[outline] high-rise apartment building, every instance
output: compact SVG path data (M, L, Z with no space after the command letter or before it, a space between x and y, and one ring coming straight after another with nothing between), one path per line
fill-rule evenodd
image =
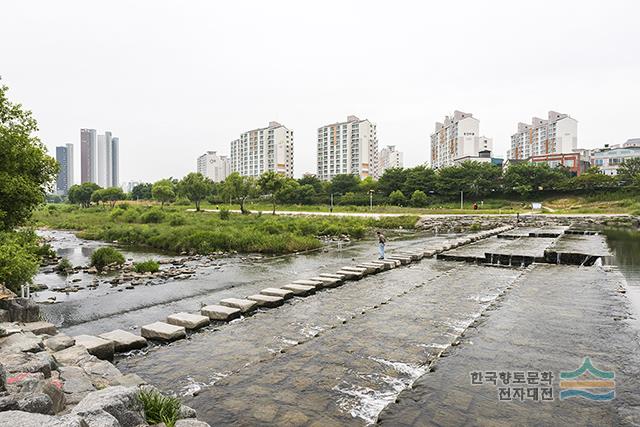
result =
M228 156L219 155L214 151L207 151L206 153L198 157L197 162L197 172L209 178L214 182L219 182L224 181L231 172L231 162Z
M111 142L111 187L118 187L119 185L119 137L112 137Z
M97 182L97 146L96 129L81 129L81 142L80 146L81 152L81 183L90 182Z
M527 159L534 156L562 153L572 153L577 147L577 121L566 114L559 113L554 111L549 111L547 120L536 117L533 118L531 124L519 123L517 132L511 136L511 147L507 154L507 158L516 160Z
M444 123L436 122L435 127L435 131L431 136L431 167L435 169L448 166L454 165L457 159L464 157L478 157L480 152L487 151L492 151L492 139L480 135L479 130L479 120L473 117L471 113L466 113L459 111L454 111L453 116L445 116Z
M379 157L379 167L378 172L379 176L383 175L385 170L391 168L403 168L403 153L396 150L396 145L389 145L380 150Z
M106 131L104 135L97 135L95 129L81 129L81 183L92 182L104 188L111 187L117 187L119 184L119 138L113 137L110 131Z
M67 144L64 146L60 146L56 147L56 160L59 165L59 170L56 182L56 194L67 194L69 189L74 184L74 169L73 144Z
M268 127L253 130L242 133L239 139L232 141L230 154L231 172L237 172L243 176L251 176L256 177L267 171L274 171L288 177L293 177L294 160L293 145L293 131L279 123L271 121Z
M376 125L367 119L361 120L355 116L348 116L347 121L323 126L317 129L317 177L322 180L330 180L335 176L341 174L354 174L363 179L369 176L378 178L378 142Z

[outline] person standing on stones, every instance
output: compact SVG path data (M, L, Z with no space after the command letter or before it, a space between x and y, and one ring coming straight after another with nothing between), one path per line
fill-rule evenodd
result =
M379 246L379 258L380 260L384 259L385 251L385 247L386 239L384 235L379 231L377 231L378 242Z

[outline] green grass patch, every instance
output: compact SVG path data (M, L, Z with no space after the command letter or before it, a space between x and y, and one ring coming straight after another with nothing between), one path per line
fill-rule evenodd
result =
M138 393L137 397L143 408L146 421L151 425L164 423L168 427L174 427L180 415L181 401L174 397L166 396L155 390L142 390Z
M134 268L137 273L145 273L149 272L153 273L158 272L160 268L160 264L156 261L152 260L147 260L142 262L136 263L134 264Z
M125 260L123 254L116 249L112 247L104 247L98 249L92 253L90 262L91 266L96 267L97 270L102 271L106 267L112 264L120 265L124 264Z

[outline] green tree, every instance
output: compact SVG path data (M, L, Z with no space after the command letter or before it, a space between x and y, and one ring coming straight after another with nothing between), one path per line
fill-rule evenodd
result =
M367 194L371 191L377 191L378 187L378 182L375 180L370 176L369 176L362 180L361 180L358 186L358 192Z
M0 284L4 284L8 288L17 294L20 292L20 286L29 283L38 270L40 258L36 255L37 247L35 240L35 236L33 233L17 232L4 232L0 231Z
M628 186L632 186L640 188L640 157L633 158L627 159L619 166L618 171L618 176L620 180L624 185Z
M133 187L131 194L131 199L136 200L152 200L152 183L140 183Z
M394 190L389 196L389 200L391 204L398 206L403 206L406 202L406 198L404 194L399 190Z
M110 187L102 190L102 201L110 203L112 209L118 201L125 199L125 195L123 191L120 187Z
M313 187L315 193L320 195L323 191L323 186L322 188L323 181L322 181L314 175L309 174L305 174L303 177L297 180L301 187L302 186L309 185Z
M385 170L383 174L380 178L378 182L379 191L381 191L383 195L388 196L395 190L402 190L405 182L407 178L407 169L399 168L390 168Z
M58 171L58 166L55 160L47 154L46 148L34 134L38 131L37 123L30 111L24 110L21 105L10 102L7 96L8 87L0 85L0 230L10 230L22 224L28 219L35 208L45 201L45 196L55 178Z
M404 170L404 175L405 177L404 181L398 189L401 189L404 194L413 194L417 189L425 193L431 191L435 191L437 179L435 171L433 169L423 166L419 166Z
M90 200L93 203L100 205L100 203L104 202L105 200L103 193L104 189L96 189L92 194Z
M500 167L489 163L467 161L457 165L439 169L437 173L437 183L438 191L442 194L451 196L459 194L461 191L467 194L477 197L483 196L499 189L502 172Z
M265 171L259 178L257 182L260 193L270 197L272 204L272 214L275 215L277 198L279 194L285 186L287 178L274 171Z
M330 191L335 194L345 194L349 192L358 192L359 188L360 179L357 175L349 174L341 174L333 177L332 181L331 179Z
M175 199L174 185L172 181L168 179L164 179L158 181L152 185L151 194L153 199L161 202L161 208L163 208L165 203L169 203Z
M514 164L509 166L503 176L503 187L505 192L517 193L522 196L527 197L540 192L565 188L570 177L570 172L565 168L556 167L552 169L547 163L534 163L524 162Z
M591 167L579 175L570 179L567 184L567 189L574 190L590 191L602 189L609 189L617 187L618 181L617 177L603 174L597 167Z
M225 198L236 201L240 206L241 213L246 213L244 205L247 199L256 194L257 188L254 178L242 176L238 173L234 172L227 177L222 188L222 193Z
M93 193L97 190L101 189L101 187L94 183L90 182L87 182L80 185L74 185L69 189L68 196L69 202L74 204L78 204L85 208L90 206L91 201Z
M428 198L426 194L422 191L420 190L416 190L412 193L410 201L411 206L416 207L425 207L428 203Z
M213 189L212 181L199 173L190 173L181 180L178 184L178 193L187 198L196 205L196 211L200 211L200 205L202 200L203 200L212 193Z

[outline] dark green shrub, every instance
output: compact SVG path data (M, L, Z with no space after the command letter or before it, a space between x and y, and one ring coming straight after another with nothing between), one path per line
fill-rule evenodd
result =
M174 397L166 396L155 390L141 390L138 394L138 401L142 404L146 421L152 425L164 423L168 427L174 427L180 415L181 404L180 400Z
M145 223L161 223L165 216L164 212L157 208L153 208L148 210L140 215L140 222Z
M104 247L100 248L93 252L90 264L100 271L104 269L107 266L113 264L122 265L125 261L124 257L121 252L116 249L112 247Z
M221 220L228 220L230 217L230 212L228 209L224 208L223 208L219 210L219 216Z
M153 260L145 260L147 261L136 263L134 264L134 268L137 273L144 273L149 272L154 273L158 271L159 271L160 264L157 261Z
M54 269L57 273L62 274L68 274L73 271L73 266L70 261L66 258L62 258L58 263Z
M172 226L179 226L184 225L186 224L186 220L182 215L178 214L171 214L169 218L169 224Z

